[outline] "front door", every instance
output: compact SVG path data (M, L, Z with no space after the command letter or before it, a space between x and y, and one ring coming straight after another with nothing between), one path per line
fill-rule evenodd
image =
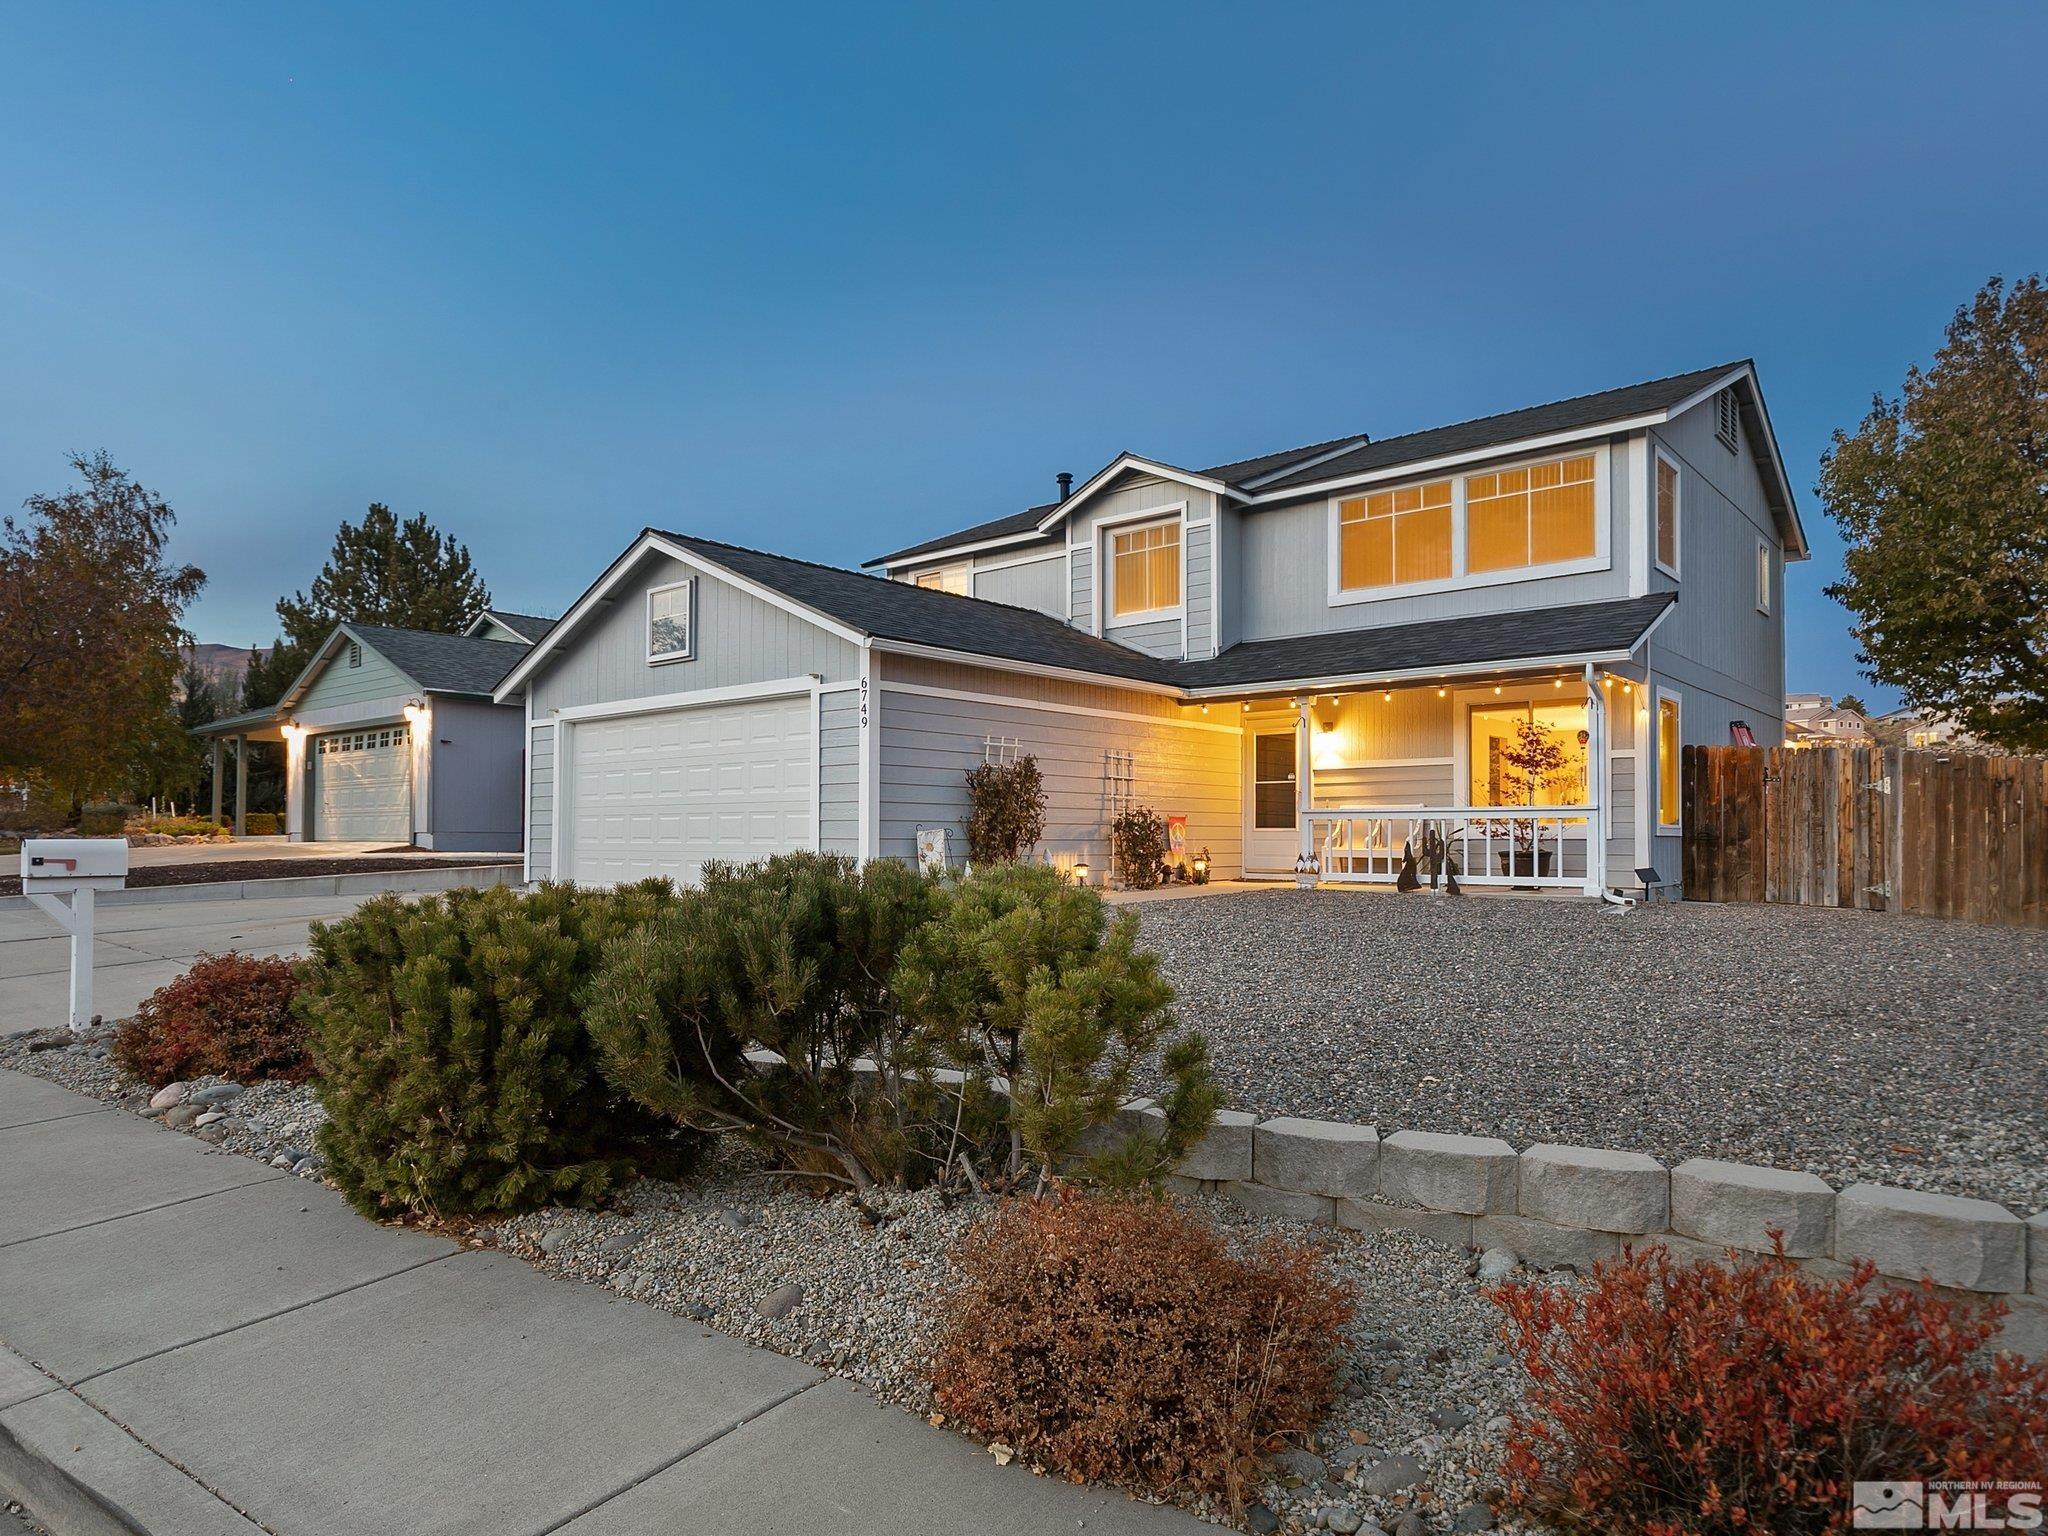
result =
M1246 864L1248 872L1279 874L1291 872L1300 853L1297 730L1291 723L1286 729L1256 732L1252 738L1250 787L1251 811Z

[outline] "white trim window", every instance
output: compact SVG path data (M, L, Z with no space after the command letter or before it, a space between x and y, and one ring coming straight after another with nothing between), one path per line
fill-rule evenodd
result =
M943 591L955 595L971 595L972 579L972 564L963 562L921 571L914 577L914 584L921 588Z
M1676 579L1679 573L1681 526L1681 472L1678 463L1660 449L1655 453L1654 476L1654 559L1658 569Z
M1475 472L1329 498L1329 601L1339 604L1520 581L1605 568L1608 563L1608 449L1599 446Z
M694 577L651 588L646 596L646 623L647 659L650 664L687 660L693 656L694 626Z
M1755 587L1755 602L1758 613L1768 616L1772 611L1774 579L1774 560L1771 544L1760 536L1756 542Z
M1115 528L1107 533L1109 580L1109 621L1114 624L1174 616L1182 607L1182 519L1177 515L1165 519Z
M1655 692L1653 722L1657 747L1657 790L1655 804L1655 831L1661 835L1678 835L1682 830L1681 786L1682 744L1682 701L1679 693L1659 687Z

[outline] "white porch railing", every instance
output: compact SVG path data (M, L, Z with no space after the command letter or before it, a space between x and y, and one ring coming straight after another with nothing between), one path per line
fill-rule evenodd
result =
M1587 877L1597 812L1592 806L1462 807L1402 808L1354 807L1316 808L1305 813L1323 881L1392 884L1400 874L1406 850L1412 849L1421 879L1428 884L1430 871L1425 852L1426 834L1433 828L1447 849L1449 865L1462 885L1598 889Z

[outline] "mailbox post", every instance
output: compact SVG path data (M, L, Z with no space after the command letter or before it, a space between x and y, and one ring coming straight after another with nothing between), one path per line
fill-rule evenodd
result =
M125 839L30 839L23 843L20 858L23 893L68 932L71 942L69 1028L82 1033L93 1024L92 971L95 900L98 890L123 888L128 870L128 847Z

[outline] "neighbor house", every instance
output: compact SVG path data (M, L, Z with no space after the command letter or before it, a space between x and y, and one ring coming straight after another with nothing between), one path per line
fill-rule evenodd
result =
M1789 693L1785 696L1783 738L1786 746L1868 746L1874 744L1875 737L1868 720L1856 709L1839 705L1829 696L1816 693Z
M1284 876L1312 857L1326 880L1392 880L1403 844L1430 828L1447 838L1468 881L1597 890L1635 883L1638 866L1678 877L1682 745L1779 739L1783 710L1782 568L1808 551L1752 364L1741 362L1395 438L1352 436L1193 470L1128 452L1047 503L912 545L871 562L884 579L658 529L646 529L506 675L495 697L525 703L529 873L599 883L657 873L693 879L703 863L798 847L910 859L922 831L960 862L969 768L1030 754L1045 774L1049 813L1036 857L1106 871L1110 820L1133 804L1169 817L1184 856L1207 849L1214 875Z
M236 746L235 831L244 832L247 741L282 742L285 751L286 831L292 841L371 842L441 851L516 852L521 848L524 722L521 705L494 700L497 683L552 621L491 609L462 636L356 623L338 624L275 706L213 722L196 731L213 742L213 817L222 817L222 746Z

